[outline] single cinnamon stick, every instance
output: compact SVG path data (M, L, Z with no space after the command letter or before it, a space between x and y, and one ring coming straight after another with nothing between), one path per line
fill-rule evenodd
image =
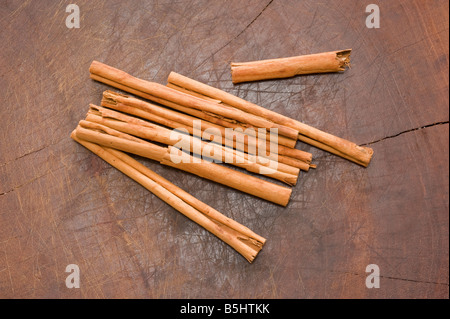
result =
M206 229L232 247L251 263L252 263L265 243L266 239L258 235L246 227L223 215L211 207L200 201L191 195L154 172L127 155L121 152L79 139L74 131L71 136L73 139L128 176L143 186L151 192L190 219Z
M122 71L101 63L97 61L93 61L90 67L91 78L101 81L119 88L128 87L149 94L149 98L155 97L203 111L220 115L243 123L247 123L256 127L269 129L274 128L278 128L278 134L291 138L296 138L298 134L297 130L271 122L264 118L254 115L246 113L234 108L217 108L217 104L212 102L189 95L167 87L158 83L145 81L134 77Z
M135 98L109 91L104 91L101 105L115 110L144 118L162 125L177 129L184 128L191 134L195 133L193 129L194 121L198 121L197 118L158 106ZM216 130L220 133L223 145L230 145L239 151L249 152L249 150L256 150L263 147L267 150L274 149L268 141L264 146L259 139L254 145L255 139L233 130L233 140L227 140L227 135L224 127L202 120L200 129L202 133L207 130L210 132ZM279 145L275 147L278 153L277 160L282 163L299 168L306 171L309 170L313 154ZM244 146L236 142L237 140L244 141ZM211 134L213 138L217 135Z
M262 107L237 97L221 90L214 88L202 83L172 72L169 77L169 82L184 88L197 92L214 99L223 101L228 104L241 110L253 114L257 114L260 116L282 125L294 128L300 132L298 138L302 141L345 158L367 168L373 155L373 149L366 147L361 147L352 142L332 135L288 117Z
M299 169L284 164L272 162L272 163L259 164L257 159L250 158L247 154L230 149L214 143L207 143L197 138L186 135L182 135L184 139L190 146L190 150L194 153L203 156L207 156L219 161L239 167L251 172L264 175L281 181L292 186L296 185L299 173ZM173 146L177 144L180 140L171 139L171 131L167 129L124 114L102 108L91 104L91 108L86 118L87 121L99 124L109 128L138 137L160 143ZM195 147L196 142L200 147ZM209 152L205 151L207 149L211 150Z
M298 75L324 73L339 72L344 71L346 67L350 64L351 49L292 57L265 60L241 63L231 63L232 83L238 83L292 77Z
M176 149L161 147L151 143L132 136L98 124L86 121L81 121L75 131L77 137L86 141L108 147L145 157L159 162L162 164L180 169L241 191L264 199L283 206L287 206L292 190L290 189L232 169L227 167L197 159L196 160L186 153L185 156L189 159L188 163L173 163L171 159L171 154L175 154L179 156L181 151Z

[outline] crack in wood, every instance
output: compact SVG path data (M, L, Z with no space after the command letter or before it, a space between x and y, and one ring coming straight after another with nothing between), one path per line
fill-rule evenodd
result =
M0 193L0 196L5 195L15 190L13 189L10 190L2 193Z
M236 39L241 35L257 20L264 12L272 3L275 0L270 0L269 2L261 11L244 29L236 36L225 45L224 47L228 45L230 43Z
M402 135L408 133L424 129L436 126L449 124L449 121L444 121L442 122L438 122L431 124L415 128L403 131L394 135L388 136L371 142L359 145L360 146L369 146L385 140L394 138Z
M399 280L404 281L418 283L431 284L438 285L449 286L449 283L440 282L426 281L417 280L411 279L402 278L386 276L380 276L380 278L395 280Z
M251 22L244 27L244 29L235 36L225 44L214 52L207 58L200 63L192 72L195 71L203 65L208 60L222 50L239 37L257 20L272 3L275 0L270 0L267 4Z
M66 138L61 138L61 139L54 143L47 145L44 146L36 150L33 150L29 152L19 156L13 159L6 162L0 164L0 168L1 167L5 166L17 160L21 159L25 157L41 151L47 148L58 144L63 140Z
M445 282L433 281L420 280L404 278L399 277L387 276L380 275L379 277L384 279L397 280L411 282L416 283L431 284L436 285L449 286L449 283ZM361 273L346 271L341 271L332 269L320 268L316 268L302 267L302 269L316 270L323 271L327 271L331 273L343 274L348 275L363 277L367 277L368 273L361 274Z

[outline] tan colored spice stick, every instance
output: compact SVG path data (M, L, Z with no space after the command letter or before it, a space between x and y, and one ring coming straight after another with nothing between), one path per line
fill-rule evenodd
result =
M266 240L246 227L223 215L214 209L183 190L149 169L145 166L124 153L110 148L105 148L106 150L114 155L148 177L149 177L165 188L169 190L174 194L182 199L187 203L203 213L204 214L229 227L239 232L248 237L253 238L252 242L256 241L264 244ZM245 238L241 240L247 241ZM256 245L260 247L260 244Z
M291 157L309 164L312 160L312 154L307 152L292 148L295 145L291 145L291 139L288 139L282 136L278 136L278 154ZM227 125L222 125L221 121L217 118L218 121L208 121L208 115L203 112L199 112L205 115L201 115L197 118L203 119L202 124L204 128L202 126L202 132L206 129L210 128L219 130L224 137L225 135L225 128L240 128L244 130L243 134L239 133L239 131L234 131L236 138L239 137L247 141L249 139L245 139L245 135L252 136L258 136L258 134L252 134L247 131L239 125L233 125L232 122ZM174 109L197 117L200 114L196 114L191 111L198 111L171 102L160 99L155 98L154 101ZM266 148L268 151L270 148L270 141L267 141ZM261 148L261 143L256 146Z
M299 139L305 142L311 141L314 143L309 143L315 146L343 157L363 166L367 167L373 155L373 151L371 148L361 147L350 141L334 136L288 117L262 107L255 104L239 98L228 93L172 72L169 77L169 82L174 84L200 93L209 97L223 101L232 106L240 109L246 112L258 115L280 124L294 128L300 132Z
M253 132L245 133L254 136L258 136L257 131L258 128L245 124L241 123L212 114L207 113L172 103L169 105L169 107L207 121L227 128L240 129L245 131L248 128L253 128L256 134L250 134ZM294 149L298 139L291 139L284 136L278 135L278 144L289 148ZM176 90L199 97L208 99L209 97L205 96L178 86L168 82L167 86ZM223 103L219 100L210 99L218 104Z
M145 81L134 77L122 71L96 61L91 64L90 71L91 75L94 75L93 79L101 81L105 79L109 80L108 84L118 87L115 83L119 83L121 87L129 87L150 94L149 99L153 96L159 98L206 112L210 112L216 114L244 123L250 124L254 126L268 129L273 128L278 128L278 134L291 138L296 138L298 134L297 130L271 122L261 117L246 113L234 108L218 108L216 103L195 97L178 91L157 83Z
M171 161L171 154L182 154L175 149L173 150L158 146L146 141L135 138L125 133L119 132L114 133L115 136L109 134L113 129L103 127L99 124L86 121L81 121L75 131L78 138L97 144L149 158L158 161L162 164L177 168L241 191L261 198L283 206L288 204L292 190L288 188L274 184L247 174L217 164L206 162L202 160L198 163L189 155L189 163L182 163L176 164ZM141 141L136 143L135 139ZM128 135L128 138L123 137Z
M107 79L101 77L93 74L91 74L91 78L95 80L117 88L130 93L169 107L207 121L213 124L219 124L215 128L221 129L220 126L225 127L233 128L233 127L221 125L215 121L208 121L208 117L207 114L201 111L183 106L163 99L158 98L146 93ZM155 115L150 118L148 113L146 117L141 116L145 113L136 110L135 113L130 113L131 114L148 119L148 120L155 121L160 124L174 128L174 122ZM291 139L282 136L278 136L279 147L278 145L280 155L284 154L284 146L288 148L293 148L295 145L295 141ZM303 158L309 159L309 162L311 162L312 155L309 153L299 151L295 156L291 156L306 162L308 162L307 160L303 160ZM114 108L114 105L106 104L106 101L101 104L107 107ZM128 109L128 111L121 111L129 113L130 108L122 107ZM110 91L105 91L111 93L117 93ZM164 122L168 123L168 125L162 123ZM269 145L266 149L270 149Z
M296 169L294 174L284 172L280 170L280 163L272 163L277 169L271 173L263 174L269 165L263 165L259 164L255 161L250 161L246 154L229 149L217 144L209 144L204 142L197 138L185 135L185 138L188 142L192 151L197 154L205 156L205 148L209 147L213 153L206 154L214 159L222 162L226 161L227 157L234 159L229 164L245 169L251 172L264 175L281 181L292 186L296 185L298 178L299 170L286 165L281 169L289 168L291 172ZM118 120L114 120L110 118L104 118L98 115L88 113L86 120L95 123L100 124L105 127L109 127L115 130L156 142L174 146L179 140L172 140L170 130L155 125L151 126L146 126L128 123ZM195 139L201 147L199 148L194 147ZM120 117L122 116L116 113L116 116Z
M161 162L167 150L166 148L150 143L144 143L125 136L128 134L110 134L113 130L106 128L101 128L104 133L100 132L100 126L97 124L85 121L80 121L79 125L76 129L76 134L78 138L107 147L113 148Z
M184 129L192 135L195 133L192 126L187 125L163 118L146 111L120 103L115 104L102 101L101 105L118 111L134 115L139 117L171 128L178 129ZM281 164L283 164L306 171L307 171L313 166L305 161L302 161L292 157L284 156L279 154L275 156L266 156L270 160L277 161ZM247 145L243 145L234 141L227 141L222 135L222 145L231 145L235 149L244 152L248 153L250 157L249 149ZM280 152L280 146L278 150Z
M192 129L194 122L199 120L197 118L158 106L147 102L110 91L105 91L103 95L102 106L110 108L147 119L172 128L183 128L188 130L190 134L194 133ZM313 154L279 145L276 148L279 154L278 161L307 171L309 169ZM242 147L237 143L225 139L227 135L224 127L205 121L201 121L201 131L210 130L218 130L221 135L223 145L231 145L238 150L248 152L248 147ZM252 149L256 149L265 146L260 144L263 141L257 140L257 145L253 144L254 139L246 138L246 135L238 132L233 132L236 139L243 140ZM269 142L265 144L266 150L272 149ZM295 159L293 160L283 158L287 156ZM162 104L165 102L158 99L158 103ZM306 165L304 163L298 164L299 160L309 165ZM167 102L168 106L170 107L171 102Z
M180 151L169 146L169 151L165 156L161 163L165 165L175 167L194 174L201 177L239 189L247 192L252 191L252 195L265 199L283 206L287 206L292 190L267 182L261 183L262 180L256 178L245 174L240 174L241 178L238 180L229 173L229 169L223 166L210 163L184 163L174 164L170 159L169 153L181 152ZM281 189L275 191L274 186Z
M108 126L116 130L120 131L143 138L169 145L173 145L177 142L170 140L170 135L171 131L167 129L144 120L105 108L91 104L86 120ZM267 159L271 162L265 163L259 162L257 157L235 150L230 149L217 144L224 152L228 152L232 151L236 157L243 157L246 161L250 161L252 163L258 163L265 166L274 167L275 163L271 159ZM298 176L300 172L298 168L281 163L277 163L279 171ZM138 126L133 129L124 127L124 124L132 124ZM140 127L153 130L144 133ZM145 134L149 134L148 138ZM132 133L126 130L131 130ZM192 146L191 149L195 149Z
M212 233L232 247L251 263L254 260L266 241L266 239L256 234L246 227L225 216L168 181L125 154L115 150L107 148L79 139L73 131L71 136L73 139L128 176L143 186L158 197L187 217Z
M360 161L345 154L327 145L302 135L299 135L299 140L303 142L311 145L338 156L339 156L353 162L362 166L367 167L368 163Z
M292 57L257 61L241 63L231 63L231 70L233 83L249 82L254 81L292 77L297 75L338 72L344 71L346 67L350 64L351 49Z
M177 128L182 128L179 126L172 127L178 123L188 126L192 128L194 127L195 121L199 121L197 118L171 110L131 97L109 91L105 91L103 95L102 106L116 109L121 108L119 111L123 110L123 105L140 109L146 111L151 114L151 118L147 119L156 121L160 119L157 117L168 119L174 122L170 127ZM204 121L200 121L201 126L201 131L203 132L208 129L211 130L218 130L222 136L225 136L225 129L217 125ZM245 135L238 133L236 133L240 138L245 139ZM126 107L127 113L133 111ZM251 146L257 148L257 145L253 144ZM249 143L254 140L248 139ZM137 115L135 113L128 113L130 114Z

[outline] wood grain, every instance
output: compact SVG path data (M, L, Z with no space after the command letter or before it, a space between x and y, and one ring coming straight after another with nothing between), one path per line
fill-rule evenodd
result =
M77 1L81 12L81 29L66 29L65 1L0 1L0 30L3 46L0 52L0 85L3 89L0 123L0 298L200 298L204 297L267 298L449 298L449 185L449 103L448 2L443 0L380 1L381 29L366 29L365 2L353 0L312 1L280 0L220 1ZM301 143L298 147L313 153L319 169L302 174L286 209L204 180L139 158L138 160L209 205L268 239L263 250L252 266L221 241L179 214L142 188L69 139L69 134L87 111L88 103L98 103L106 86L90 80L88 68L94 58L144 79L164 84L170 71L178 72L362 145L369 144L376 153L370 166L366 169ZM353 47L352 68L341 74L302 76L289 79L232 85L229 61L248 61L329 51ZM366 265L376 263L381 269L381 289L366 289ZM81 289L67 289L65 267L75 262L81 269Z

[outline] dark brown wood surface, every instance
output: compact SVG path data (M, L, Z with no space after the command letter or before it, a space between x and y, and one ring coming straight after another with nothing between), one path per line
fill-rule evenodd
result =
M446 0L376 1L381 11L381 28L369 30L365 25L367 1L346 0L332 1L261 0L239 1L74 1L81 9L81 29L68 29L65 24L67 1L0 1L0 85L2 89L0 115L0 297L5 298L315 298L449 298L449 4ZM254 264L249 264L238 253L69 138L70 132L85 115L89 103L99 103L105 85L89 80L88 66L95 59L145 79L165 83L170 70L181 73L360 144L369 144L376 154L367 169L299 142L298 148L313 152L318 169L302 174L287 209L146 160L139 160L203 201L269 239ZM316 75L233 86L228 62L290 56L353 48L352 68L341 74ZM81 289L68 289L65 285L67 264L77 264L81 271ZM381 288L367 289L365 283L368 264L377 264L381 272Z

